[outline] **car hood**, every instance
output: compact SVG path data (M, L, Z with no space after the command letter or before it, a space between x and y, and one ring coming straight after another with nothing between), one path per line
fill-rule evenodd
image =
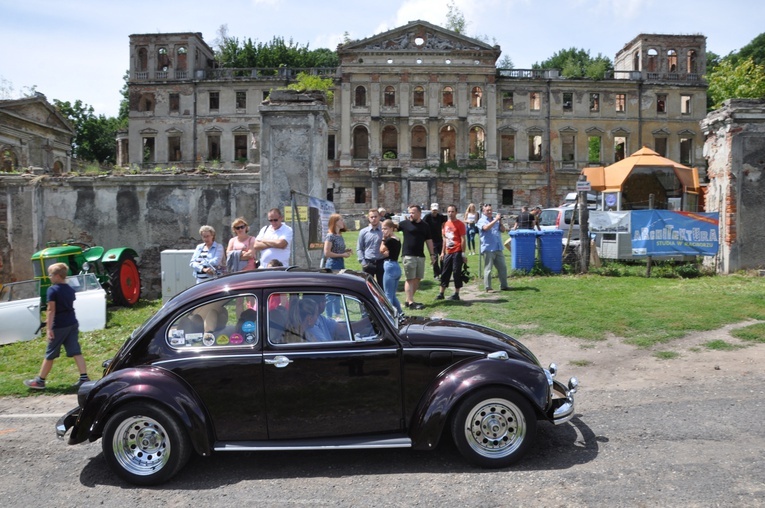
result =
M493 329L472 323L434 318L411 318L405 323L400 332L401 336L410 344L415 347L441 347L479 350L487 354L498 351L506 351L512 357L535 364L540 365L538 360L528 348L516 339Z

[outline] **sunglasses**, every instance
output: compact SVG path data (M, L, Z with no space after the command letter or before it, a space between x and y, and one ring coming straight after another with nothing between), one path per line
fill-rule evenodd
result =
M269 222L278 222L281 220L279 219L268 219Z
M237 230L245 229L248 226L244 225L238 225L240 226L235 226L234 229Z

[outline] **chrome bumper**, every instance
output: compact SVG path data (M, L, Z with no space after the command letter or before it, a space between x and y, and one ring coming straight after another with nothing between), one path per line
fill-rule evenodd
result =
M56 434L59 439L64 439L65 435L69 429L74 426L79 416L80 412L80 407L76 407L68 412L57 421L56 426Z
M574 394L577 390L578 384L578 380L573 376L569 381L568 386L556 380L553 381L553 389L556 395L553 399L553 407L552 422L556 425L562 424L572 419L575 413L575 407Z

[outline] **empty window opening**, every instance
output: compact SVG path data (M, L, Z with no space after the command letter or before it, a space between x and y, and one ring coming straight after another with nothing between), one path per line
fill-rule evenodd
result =
M330 187L328 187L326 192L327 198L328 201L333 202L334 200L334 188Z
M153 112L155 103L155 97L153 93L145 93L141 95L138 106L138 112Z
M175 112L175 113L179 112L180 106L180 98L178 93L171 93L169 96L169 110L171 113Z
M575 135L571 133L565 133L561 135L562 151L562 160L565 162L571 162L575 160Z
M355 90L355 100L354 105L357 107L366 107L366 88L363 86L357 86Z
M511 161L515 161L515 134L501 134L501 151L500 156L502 160Z
M210 93L209 91L209 109L212 110L218 110L219 108L219 92L215 91L211 91Z
M384 91L384 107L394 107L396 104L396 97L395 88L392 86L387 86Z
M688 73L698 73L697 67L698 63L697 62L697 52L694 50L688 50L687 54L687 58L686 67Z
M262 100L265 101L269 99L270 94L270 90L263 90L262 93Z
M211 161L219 161L221 158L220 139L220 135L209 135L207 139L207 159Z
M636 71L640 71L640 53L636 50L633 55L633 70Z
M442 107L454 107L453 93L453 89L449 86L445 86L442 92Z
M573 111L573 93L569 92L564 92L563 95L563 111L565 112L569 112Z
M449 162L456 159L456 131L450 124L442 128L440 132L440 158L441 162Z
M422 125L413 127L411 134L412 159L427 159L427 133L425 128Z
M667 137L654 137L654 151L663 157L667 156Z
M142 142L143 148L143 155L142 153L143 162L155 162L155 137L144 137Z
M180 136L172 136L168 138L168 160L171 162L178 162L182 160L181 149L181 140Z
M513 92L506 92L508 91L502 93L502 109L506 111L512 111L514 107L514 99Z
M159 48L157 55L157 71L167 71L170 65L170 59L166 48Z
M485 143L486 139L485 132L481 127L475 126L469 130L469 158L474 159L485 159Z
M590 112L599 112L600 104L599 105L600 102L599 93L591 93L590 96L589 106Z
M684 138L680 138L680 164L690 165L693 163L692 158L692 138L682 137Z
M336 157L335 136L334 134L329 134L328 137L327 152L327 156L328 160L335 160Z
M678 62L677 53L674 49L667 50L667 55L668 71L672 73L677 72L677 66Z
M354 202L355 204L359 204L366 203L366 188L364 187L355 187L354 190Z
M647 52L647 66L646 70L649 72L657 72L658 64L658 53L656 49L651 48Z
M382 153L384 159L394 159L398 158L398 146L397 148L398 133L395 127L391 126L385 126L382 131Z
M626 137L620 136L616 136L614 139L614 161L617 162L625 158L626 148Z
M236 109L239 110L246 110L247 104L247 95L246 91L236 91Z
M602 140L601 136L588 136L588 163L600 163L602 159L601 155L602 153Z
M530 96L530 110L533 111L539 111L541 108L541 95L537 92L531 92L529 98Z
M528 148L530 161L542 161L542 136L539 134L530 134L529 137L529 144Z
M471 94L471 107L478 108L482 107L482 97L483 93L481 88L476 86L477 87L473 87Z
M138 51L137 72L146 72L148 69L148 50L145 48L140 48Z
M415 86L413 93L413 107L421 107L425 106L425 92L423 86Z
M242 162L248 159L248 134L239 134L234 136L234 155L235 160Z
M186 70L187 66L187 50L184 46L177 48L177 64L176 69L181 70Z
M623 94L616 94L615 99L615 111L623 113L626 112L626 94L621 93Z
M363 126L357 126L353 132L353 158L358 159L367 159L369 155L368 130Z
M657 94L656 112L659 113L666 113L666 107L667 95L665 94Z
M513 204L513 190L511 189L502 189L502 205L505 206L512 206Z
M681 95L681 114L690 114L692 113L691 102L691 96L689 95Z

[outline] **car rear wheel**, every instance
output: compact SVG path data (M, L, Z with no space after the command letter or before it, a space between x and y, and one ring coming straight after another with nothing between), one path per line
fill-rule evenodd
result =
M519 394L513 390L501 388L486 388L468 397L461 403L453 420L452 429L453 438L462 455L469 461L481 467L498 468L507 466L517 461L527 452L533 441L536 433L536 417L529 403Z
M102 447L105 458L112 470L123 479L136 485L156 485L167 481L179 471L189 459L191 448L187 434L175 418L166 411L152 404L129 404L113 415L107 422L102 439Z
M129 307L134 305L139 301L141 289L140 274L138 268L132 255L125 255L122 259L110 266L109 270L112 298L115 304Z

